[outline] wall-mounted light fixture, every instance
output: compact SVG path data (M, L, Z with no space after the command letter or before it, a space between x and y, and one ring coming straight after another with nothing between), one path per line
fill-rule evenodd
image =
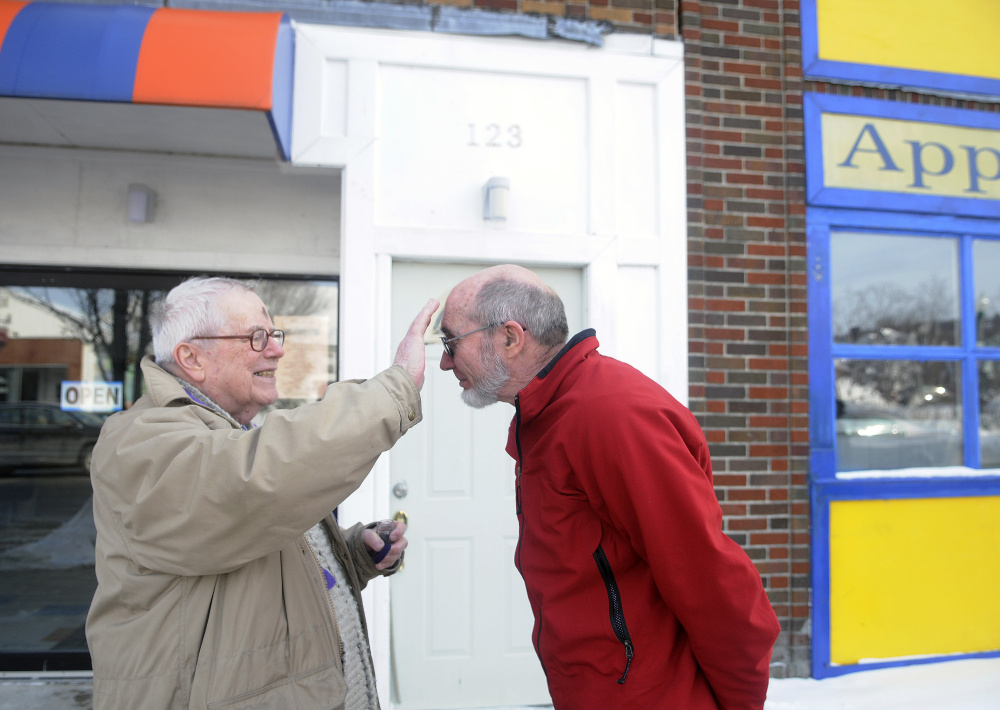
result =
M128 187L128 219L133 222L146 223L153 221L153 214L156 198L156 194L153 190L146 186L141 184L130 184Z
M506 220L508 213L510 185L509 179L504 177L491 177L484 186L484 201L483 216L485 220Z

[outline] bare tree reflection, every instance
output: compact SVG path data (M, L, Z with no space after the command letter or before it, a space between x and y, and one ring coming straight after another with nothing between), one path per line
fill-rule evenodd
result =
M883 283L856 290L850 290L834 300L834 332L836 341L864 344L954 345L958 339L958 314L955 296L946 279L934 277L910 289L895 283Z
M141 372L136 366L143 355L150 351L151 337L147 318L151 301L162 295L163 291L120 289L17 287L8 290L12 297L24 303L47 311L61 322L66 335L94 348L96 364L104 381L124 382L126 402L134 402L142 392Z

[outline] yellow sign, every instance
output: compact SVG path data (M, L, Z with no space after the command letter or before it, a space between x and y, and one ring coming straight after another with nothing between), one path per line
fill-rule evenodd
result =
M815 0L818 30L818 53L820 59L850 63L996 79L1000 79L1000 44L995 40L1000 23L1000 2L993 0L914 0Z
M840 665L869 660L991 651L1000 648L1000 605L996 602L1000 581L1000 496L925 499L837 501L830 504L830 587L831 661Z
M897 193L921 196L960 197L987 200L1000 200L1000 131L933 123L823 112L821 117L824 187Z

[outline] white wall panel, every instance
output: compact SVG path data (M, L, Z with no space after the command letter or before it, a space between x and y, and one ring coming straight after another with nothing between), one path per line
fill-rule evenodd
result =
M616 110L615 142L616 150L615 188L617 233L624 236L653 240L658 236L657 201L658 194L657 141L656 85L623 82L617 85L614 105Z
M618 356L652 379L660 381L659 362L659 332L651 325L659 322L660 301L658 268L650 266L629 267L625 266L618 270L618 308L616 312Z
M586 231L588 185L586 103L586 83L580 79L390 65L382 67L379 80L378 172L376 218L379 224L451 229L483 228L483 187L490 177L499 176L510 179L510 212L504 230L570 234Z
M337 171L295 171L272 161L242 160L127 153L120 154L57 149L0 147L0 237L4 244L4 261L88 266L239 270L335 274L340 264L340 180ZM156 193L151 223L130 222L127 216L128 184L143 183Z
M426 654L431 657L452 656L469 656L472 650L471 607L472 539L455 538L446 540L428 539L426 543L428 613L424 620L427 628L425 637L428 643Z

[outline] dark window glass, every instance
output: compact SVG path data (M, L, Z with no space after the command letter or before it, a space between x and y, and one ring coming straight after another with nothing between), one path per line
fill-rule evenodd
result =
M874 345L957 345L960 341L959 318L958 256L957 240L864 233L839 232L831 235L831 282L834 342Z
M974 290L975 300L977 345L981 346L1000 347L1000 242L989 242L980 240L973 243Z
M954 362L919 362L904 360L858 360L840 359L835 361L837 408L837 471L875 470L963 465L962 402L959 394L960 366Z
M90 669L83 624L97 583L94 574L94 529L89 471L91 449L107 416L135 401L143 393L139 360L152 351L148 317L151 302L188 276L184 274L15 269L0 268L0 638L0 670ZM262 278L259 289L277 328L286 330L285 355L278 367L279 401L269 409L294 407L318 399L329 382L337 380L338 283L330 280Z

